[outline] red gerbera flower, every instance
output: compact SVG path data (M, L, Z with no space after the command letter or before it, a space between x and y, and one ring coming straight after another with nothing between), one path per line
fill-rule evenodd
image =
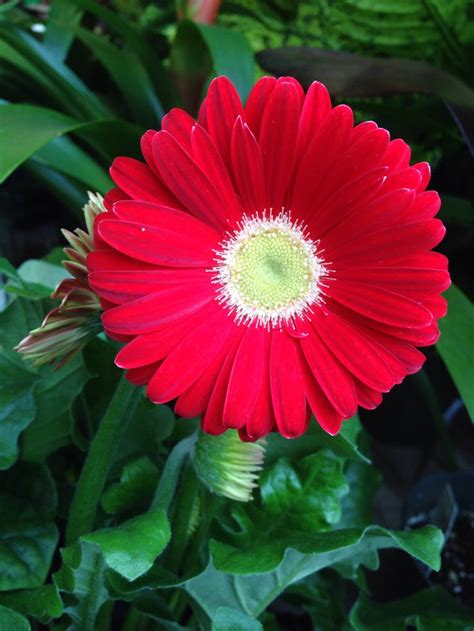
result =
M306 94L293 78L263 78L256 84L244 108L230 80L222 76L211 83L197 122L178 108L163 118L162 131L146 131L141 146L146 163L124 157L116 158L110 172L118 187L109 192L104 203L109 210L96 218L96 251L88 256L89 281L104 303L103 325L110 335L128 343L115 358L133 383L146 384L149 399L160 404L177 398L176 413L189 418L203 413L202 429L214 435L236 427L243 439L254 440L275 429L288 438L304 433L311 411L326 432L337 434L342 420L351 417L359 406L372 409L382 401L382 394L421 368L425 358L415 347L433 344L439 336L436 320L446 314L446 302L439 294L450 285L446 257L430 250L440 242L446 230L434 216L441 206L437 192L425 191L431 170L426 162L410 166L410 148L401 139L390 141L389 133L371 121L354 126L352 110L344 104L333 108L326 88L314 82Z

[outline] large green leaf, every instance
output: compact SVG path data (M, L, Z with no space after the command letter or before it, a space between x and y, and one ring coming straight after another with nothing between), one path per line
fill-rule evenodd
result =
M462 605L442 588L434 587L416 593L401 600L383 604L372 601L367 595L362 594L350 613L350 621L354 631L378 631L382 628L386 631L405 631L407 625L416 624L418 630L424 629L432 631L445 630L453 631L471 628L474 624L474 611Z
M448 315L440 321L441 335L437 345L438 350L451 375L468 411L472 421L474 422L474 366L472 359L474 352L473 336L474 326L474 306L458 287L453 286L444 294L448 300Z
M0 605L8 606L18 612L36 619L45 625L54 618L60 617L63 612L63 605L56 586L51 584L47 584L35 589L20 590L0 593Z
M0 629L7 631L30 631L31 627L27 619L23 616L14 611L3 606L0 606Z
M47 470L39 465L21 463L5 472L0 473L0 504L2 517L0 521L0 591L37 587L42 585L47 575L58 538L58 533L53 521L56 510L56 493L54 483Z
M97 192L104 193L112 187L112 181L104 169L80 147L68 137L58 137L49 142L33 155L33 159L71 177L80 182L93 192Z
M59 62L63 62L67 56L74 39L74 33L71 27L77 25L80 21L82 17L82 12L72 3L65 0L53 0L48 18L47 29L43 41L44 46L48 48L50 52Z
M18 454L18 436L28 426L28 435L24 436L23 449L24 455L28 460L42 461L52 450L69 442L69 427L68 414L74 399L81 391L89 377L88 373L80 356L75 357L58 372L49 366L34 368L11 348L30 332L30 330L38 326L44 317L46 305L41 301L28 301L17 297L0 315L0 364L3 378L0 383L0 401L1 405L0 420L0 468L6 468L12 465ZM57 418L66 419L64 426L57 427ZM56 426L54 432L48 433L52 426ZM57 441L58 430L62 439Z
M131 519L117 526L98 531L82 537L81 540L99 547L107 565L129 581L136 579L141 576L151 568L155 559L159 556L170 540L171 533L169 523L165 512L160 508Z
M226 607L220 607L213 618L212 623L212 631L263 631L263 627L261 623L240 611Z
M185 582L183 586L211 619L221 606L231 607L256 617L260 615L270 603L290 585L326 567L349 560L354 556L388 547L400 548L438 570L440 563L440 552L443 542L443 535L438 529L429 526L413 532L389 531L379 527L374 526L364 529L352 529L328 532L306 537L302 536L299 541L292 541L291 532L287 538L289 547L277 564L270 562L265 550L258 549L247 550L253 558L253 563L234 547L211 541L212 561L202 574ZM263 567L262 559L271 570L257 575L253 572Z

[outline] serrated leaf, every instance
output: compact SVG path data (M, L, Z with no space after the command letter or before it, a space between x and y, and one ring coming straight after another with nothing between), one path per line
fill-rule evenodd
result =
M164 510L157 509L131 519L113 528L104 529L82 537L81 540L88 543L97 545L100 549L107 565L129 581L136 579L141 576L151 568L155 559L159 556L170 540L171 534L169 523Z
M405 631L406 624L414 624L416 618L417 629L424 629L432 631L464 629L474 625L474 614L472 610L464 606L446 591L438 586L417 592L403 599L387 603L379 603L372 601L366 594L362 594L350 613L350 622L355 631L378 631L382 628L388 631Z
M54 483L46 468L34 464L20 463L0 475L0 591L38 587L43 583L47 575L58 538L58 533L53 521L56 510L56 493Z
M472 361L474 350L472 339L474 328L474 306L458 287L453 286L444 294L448 301L448 315L439 322L441 333L437 348L463 400L472 421L474 422L474 365Z
M340 498L347 493L348 487L343 472L343 462L339 459L321 452L303 458L299 466L293 466L287 459L281 459L273 466L262 473L260 481L260 490L266 518L275 526L275 520L283 517L285 529L305 531L309 533L327 529L340 518Z
M11 608L20 613L34 618L44 624L49 623L52 619L60 617L63 612L63 605L56 586L51 584L47 584L35 589L21 590L10 592L0 593L0 604Z
M31 627L27 619L23 616L14 611L3 606L0 606L0 631L30 631Z
M216 612L216 613L212 620L212 631L263 631L263 625L257 620L237 610L226 607L220 607Z

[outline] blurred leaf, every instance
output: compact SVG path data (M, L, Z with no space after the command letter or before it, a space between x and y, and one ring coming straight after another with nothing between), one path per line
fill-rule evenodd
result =
M48 16L47 29L43 40L43 44L58 61L63 62L67 56L74 39L73 27L81 22L82 12L72 3L67 0L53 0L51 4L51 8Z
M38 180L41 184L51 191L54 196L71 209L72 212L78 219L83 220L82 206L87 202L87 193L84 186L70 177L66 176L52 168L33 159L29 159L24 163L24 167L33 178Z
M386 631L405 631L406 625L417 623L417 629L425 629L430 631L447 630L452 631L465 629L474 625L474 611L462 605L452 596L440 587L428 588L398 601L387 603L378 603L369 599L367 595L362 593L352 610L350 616L350 622L355 631L378 631L382 628Z
M145 127L157 128L164 113L163 107L157 97L147 72L141 63L139 58L133 51L121 50L101 36L96 35L84 29L77 29L77 35L84 45L90 49L110 75L120 90L123 98L127 104L136 121L141 123Z
M156 55L156 47L149 42L145 32L133 22L114 11L93 0L70 0L76 6L97 16L109 26L111 30L121 37L124 41L128 50L139 56L152 80L157 94L166 111L176 104L176 96L167 70Z
M373 522L373 504L376 491L380 483L381 479L380 475L374 467L365 463L356 461L347 461L344 471L349 487L349 491L342 499L341 503L342 515L341 519L338 523L338 527L363 527L367 526Z
M471 201L450 195L442 195L442 204L440 212L438 216L443 222L467 228L471 228L474 227L474 205Z
M194 27L198 29L208 48L214 71L216 75L224 75L231 79L244 103L254 83L255 71L255 66L253 54L245 35L237 30L233 30L218 26L195 23Z
M3 606L0 606L0 629L6 631L30 631L31 627L27 619L21 615L14 611Z
M158 470L152 462L145 456L126 464L121 474L120 481L116 482L109 486L103 495L101 500L103 509L110 514L115 514L131 508L144 507L150 503L159 478Z
M212 623L212 631L263 631L263 627L261 623L253 618L237 610L226 607L220 607L213 618Z
M81 540L98 546L103 554L106 564L112 569L130 581L138 578L151 568L155 559L159 556L170 540L171 533L169 523L165 513L161 508L131 519L117 526L98 531L82 537Z
M18 612L34 618L44 624L47 624L51 619L60 617L63 612L63 606L56 585L48 584L34 589L0 593L0 605L8 606Z
M52 167L56 170L72 177L84 184L87 188L93 192L106 193L112 186L112 181L104 169L82 149L68 137L58 137L49 142L33 155L34 160L46 165Z
M96 629L95 623L98 611L108 598L108 594L104 584L104 561L98 547L84 542L78 543L61 550L63 564L59 571L54 574L53 578L60 592L71 594L64 612L68 615L71 620L72 624L67 627L68 631L91 631Z
M451 286L445 294L448 301L448 315L439 322L441 333L437 348L463 400L472 421L474 422L474 366L472 359L474 353L473 342L474 320L474 306L457 286Z
M49 294L58 285L60 281L70 276L66 269L62 266L55 265L42 260L31 259L22 263L18 269L18 273L25 283L34 283L43 287L49 290Z
M110 117L110 112L93 92L64 64L60 62L48 48L24 31L10 25L0 25L0 58L30 78L28 85L30 91L36 83L40 89L53 100L53 104L62 108L67 113L84 120Z
M382 96L394 94L421 93L433 94L446 101L472 152L474 152L474 91L458 78L425 62L412 60L396 59L378 59L343 52L303 47L301 48L285 48L265 50L257 54L258 61L264 69L278 75L290 75L295 77L307 88L314 79L323 82L333 96L344 97L359 97Z
M57 499L54 483L46 468L38 465L20 463L10 470L0 473L0 502L2 517L0 521L0 591L39 587L44 581L49 570L53 553L58 539L58 533L53 521L55 515Z
M84 124L69 117L49 109L26 105L9 104L0 106L0 135L2 139L2 152L0 160L0 183L4 181L19 165L54 138L79 127Z

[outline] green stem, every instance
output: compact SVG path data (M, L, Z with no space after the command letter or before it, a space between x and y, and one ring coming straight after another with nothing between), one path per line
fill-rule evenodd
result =
M82 535L93 530L100 498L108 476L114 452L125 420L132 414L140 396L141 390L126 380L123 375L101 423L92 441L77 484L75 493L71 504L66 532L66 543L70 544L74 542Z
M190 530L196 498L199 490L199 481L191 463L187 463L183 469L182 473L172 521L173 525L172 529L173 535L166 556L168 560L168 568L176 574L178 574L182 564L184 555L191 535Z

